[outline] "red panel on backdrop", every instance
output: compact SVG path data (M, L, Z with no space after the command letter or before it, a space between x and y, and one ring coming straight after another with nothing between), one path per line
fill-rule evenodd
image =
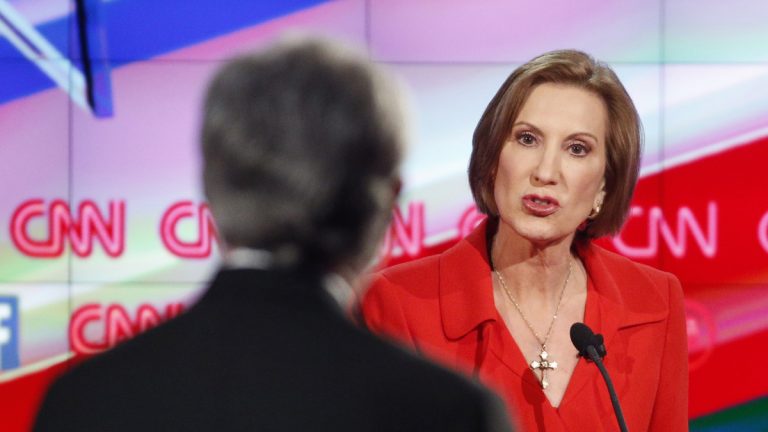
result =
M765 352L765 348L768 344L768 330L767 330L716 347L701 366L691 371L689 394L690 406L689 417L694 418L708 414L764 396L768 385L768 375L754 362L756 353Z
M676 274L688 291L695 285L703 285L739 283L768 283L768 200L765 161L768 161L768 136L759 140L725 152L670 169L642 180L633 205L643 211L629 219L621 236L624 242L638 248L658 245L653 250L655 254L649 258L633 256L636 261L644 261ZM660 201L653 200L652 192L660 189ZM608 242L608 248L622 252L616 243Z
M31 430L38 408L47 389L56 377L68 370L68 362L65 361L51 366L45 369L32 373L11 381L5 382L0 385L0 415L4 431L26 431Z

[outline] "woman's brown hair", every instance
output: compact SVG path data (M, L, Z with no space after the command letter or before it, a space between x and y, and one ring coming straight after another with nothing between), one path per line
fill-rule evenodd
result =
M515 120L533 88L542 83L550 83L572 85L595 93L604 101L608 115L606 143L605 196L600 212L580 234L580 238L594 238L619 232L627 213L638 176L642 141L642 127L638 113L629 95L612 69L583 52L572 50L559 50L549 52L537 57L513 71L493 97L479 121L473 136L473 147L468 171L470 185L476 205L484 213L492 217L499 217L493 193L498 161L503 146L507 141Z

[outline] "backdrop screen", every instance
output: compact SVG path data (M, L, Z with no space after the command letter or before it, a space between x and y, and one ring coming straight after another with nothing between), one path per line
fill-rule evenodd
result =
M261 47L289 30L322 34L355 43L403 79L411 104L410 146L404 169L404 193L381 251L384 266L443 251L472 229L481 217L474 207L466 178L473 129L488 101L513 69L541 52L559 48L579 48L610 64L625 84L642 117L645 139L641 177L624 230L618 236L599 240L606 248L678 275L685 290L690 357L690 410L692 430L768 430L768 374L759 372L761 356L768 353L768 185L764 174L768 153L768 12L763 0L606 0L446 1L435 0L241 1L105 0L0 0L0 377L1 430L26 430L47 383L76 357L94 354L182 312L197 298L217 264L216 231L200 191L198 141L201 99L207 80L226 58Z

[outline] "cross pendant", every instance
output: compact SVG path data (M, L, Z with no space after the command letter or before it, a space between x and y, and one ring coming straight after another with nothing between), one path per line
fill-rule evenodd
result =
M546 389L549 384L546 378L546 370L553 370L557 368L557 362L548 360L548 353L543 349L539 354L540 360L535 360L531 362L530 366L534 371L538 369L541 371L541 377L540 381L542 389Z

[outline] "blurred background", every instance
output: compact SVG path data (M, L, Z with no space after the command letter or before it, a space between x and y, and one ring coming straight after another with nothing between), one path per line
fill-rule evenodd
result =
M768 431L768 374L761 372L768 339L768 193L768 5L762 0L517 0L258 0L254 1L108 0L0 0L0 430L26 430L49 381L79 359L106 349L185 310L196 299L217 262L216 233L200 191L197 144L201 99L208 78L228 57L260 47L289 30L324 34L359 46L402 78L411 102L411 147L405 164L403 196L382 250L382 266L442 251L466 234L481 218L473 206L465 175L474 126L496 89L514 68L546 50L579 48L610 64L624 82L642 117L646 136L641 178L627 224L621 235L599 241L605 247L678 275L685 289L690 356L690 414L692 431Z

